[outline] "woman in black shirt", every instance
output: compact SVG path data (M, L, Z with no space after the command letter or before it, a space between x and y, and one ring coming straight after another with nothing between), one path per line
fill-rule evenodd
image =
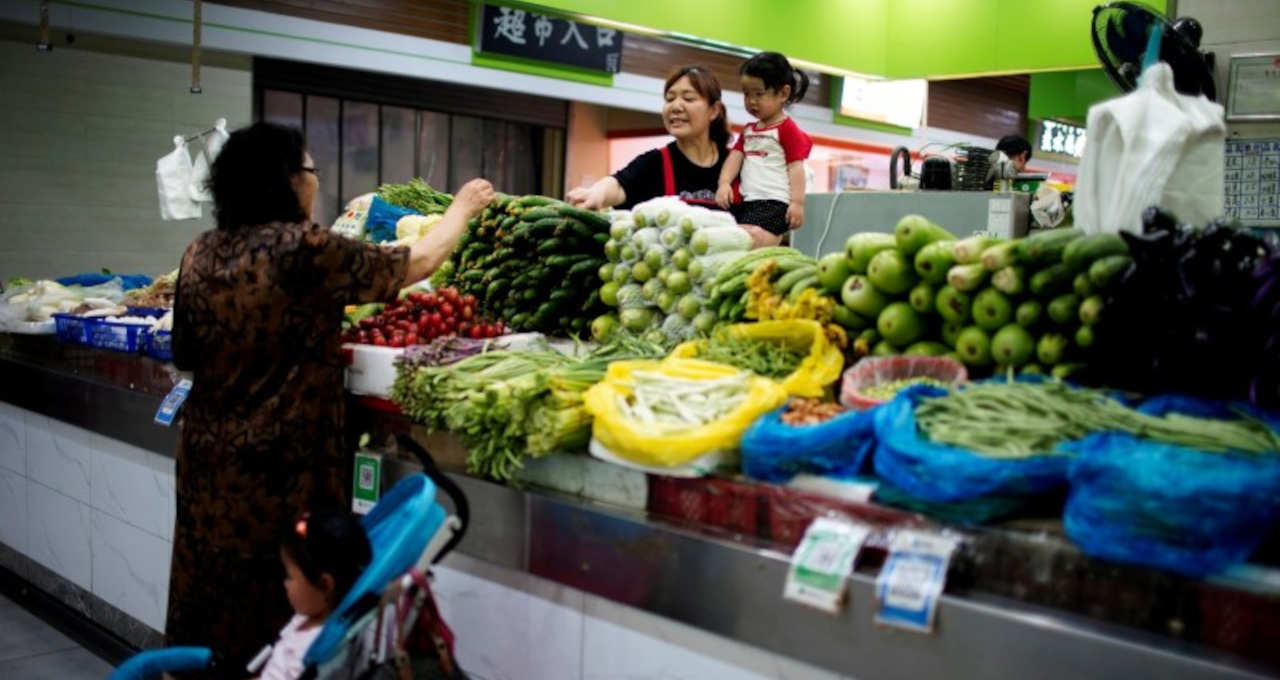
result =
M665 103L662 111L664 127L676 140L664 147L643 153L616 174L603 178L589 187L575 188L567 194L568 201L580 207L596 210L618 206L626 208L659 196L673 195L691 203L714 207L719 174L727 155L727 148L731 134L718 80L709 70L695 66L686 66L674 73L665 83Z

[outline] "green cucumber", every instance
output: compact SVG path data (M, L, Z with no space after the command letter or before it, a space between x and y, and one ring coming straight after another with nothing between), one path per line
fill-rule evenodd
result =
M1032 275L1029 281L1029 289L1032 294L1039 297L1047 297L1069 288L1074 277L1074 272L1071 267L1064 263L1059 263L1038 271Z
M1104 290L1111 286L1128 267L1132 262L1132 258L1127 255L1110 255L1096 260L1089 266L1088 273L1090 281L1097 290Z
M787 294L799 282L815 274L817 268L812 266L807 266L794 269L781 276L773 284L774 290L780 294Z
M559 212L553 208L545 207L539 207L527 210L521 214L520 220L524 222L536 222L540 220L554 218L561 221L563 217Z
M1107 256L1128 254L1128 245L1118 234L1108 233L1086 235L1069 243L1062 252L1062 262L1068 266L1074 271L1082 270L1094 261Z
M1062 258L1062 253L1069 243L1084 235L1079 229L1069 228L1062 228L1039 232L1018 241L1017 253L1019 261L1032 266L1044 266L1058 263Z
M568 243L563 239L552 238L543 241L536 247L536 253L540 255L550 255L564 250Z
M803 292L810 288L819 288L819 280L816 273L812 273L807 276L796 283L790 288L787 296L788 302L794 302L798 300Z
M607 231L611 225L609 218L605 214L580 209L566 204L557 206L556 209L560 215L576 219L589 226L594 230L602 230Z

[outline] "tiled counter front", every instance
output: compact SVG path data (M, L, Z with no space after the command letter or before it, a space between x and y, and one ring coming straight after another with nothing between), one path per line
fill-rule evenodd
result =
M0 564L139 647L162 645L174 518L174 459L0 401ZM437 570L436 589L446 616L458 637L459 660L475 680L536 679L701 679L748 680L840 677L804 664L558 584L457 554Z
M156 644L164 627L174 515L174 459L0 402L0 559L0 563L136 645Z

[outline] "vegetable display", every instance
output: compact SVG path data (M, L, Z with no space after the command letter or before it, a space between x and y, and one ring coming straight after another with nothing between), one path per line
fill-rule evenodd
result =
M445 212L452 203L453 198L451 194L435 190L421 178L414 178L407 183L401 184L383 184L378 191L378 195L388 203L399 207L411 209L422 215L428 215ZM403 237L399 232L399 223L397 223L397 237Z
M608 261L597 270L601 285L599 299L618 310L595 320L592 336L604 341L616 327L636 333L648 333L651 341L672 343L710 332L717 321L734 318L729 310L738 303L745 309L745 291L739 290L730 302L711 282L745 255L752 241L729 214L688 205L674 198L662 197L639 204L632 211L614 213L604 251Z
M609 363L623 359L659 357L666 348L638 341L624 334L614 342L578 357L569 357L550 348L534 351L498 350L477 354L446 365L417 364L411 359L399 364L391 398L412 418L433 430L448 430L460 436L468 451L468 471L501 480L509 479L527 456L540 456L555 452L571 452L584 449L590 436L591 418L583 407L583 393L602 378Z
M892 233L857 233L849 238L843 251L822 257L820 284L825 291L838 291L838 303L830 317L846 329L857 332L853 348L856 355L934 355L955 358L975 370L1018 368L1031 373L1048 372L1064 377L1079 369L1096 337L1093 326L1107 316L1104 296L1130 261L1125 241L1115 234L1084 235L1076 229L1055 229L1012 241L978 234L961 240L919 215L904 215Z
M725 364L749 371L758 375L775 379L780 379L792 374L799 366L805 355L788 348L779 343L737 336L729 332L727 327L721 327L712 333L709 338L699 344L696 358Z
M343 332L343 342L395 347L405 347L427 342L440 337L455 334L471 338L492 338L503 334L506 330L501 323L493 322L479 315L476 299L470 295L461 295L455 288L447 287L433 293L412 292L402 298L385 305L381 311L363 316Z
M920 429L933 441L959 446L982 456L997 458L1022 458L1039 455L1053 455L1060 443L1081 438L1096 431L1118 431L1159 442L1212 452L1237 451L1280 455L1280 437L1263 422L1247 416L1231 421L1189 416L1173 413L1158 417L1134 410L1100 391L1070 387L1062 382L1046 381L1037 383L978 383L956 389L941 397L926 399L915 409Z
M479 308L485 315L503 320L515 330L544 332L549 335L582 336L588 329L590 321L606 309L595 283L601 265L605 263L604 250L610 224L605 215L581 210L554 199L535 195L513 197L499 194L495 201L470 223L442 278L477 299Z
M631 391L626 395L617 395L618 410L626 418L651 428L659 434L669 434L713 422L733 412L747 396L749 372L744 371L721 378L702 380L691 380L674 377L651 371L635 371L632 375Z
M1220 220L1199 229L1179 225L1175 217L1153 207L1144 213L1142 234L1122 233L1133 260L1115 255L1098 260L1088 269L1089 279L1101 293L1082 304L1080 316L1098 319L1090 353L1090 382L1150 392L1179 391L1217 398L1248 399L1258 406L1280 409L1280 244L1273 235L1264 239Z
M826 421L844 412L845 408L836 403L823 401L819 399L799 398L792 398L787 404L786 408L780 416L781 422L788 425L797 426L815 425Z

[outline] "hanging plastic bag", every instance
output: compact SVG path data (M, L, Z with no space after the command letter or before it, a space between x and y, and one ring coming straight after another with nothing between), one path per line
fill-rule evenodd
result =
M875 444L874 413L870 411L847 411L824 422L812 425L790 425L780 420L785 407L769 412L758 419L744 433L741 442L743 469L747 476L768 482L783 483L800 473L851 478L858 474Z
M755 323L739 324L728 327L728 332L739 338L782 343L791 351L807 353L795 371L778 382L789 395L817 398L823 396L827 386L836 381L840 376L844 361L843 353L830 342L821 324L812 320L799 319L780 321L764 321ZM674 358L696 358L702 341L696 340L681 344L674 349L670 356Z
M163 220L199 219L202 215L201 206L191 198L189 188L193 167L191 158L187 151L184 138L179 135L173 138L174 150L156 161L156 174L161 216Z
M382 243L396 240L396 224L401 217L420 214L414 210L393 205L383 200L380 196L374 195L371 200L364 226L367 240L376 243Z
M890 402L874 409L877 444L873 457L875 473L911 496L928 502L954 502L992 496L1036 496L1063 486L1067 478L1068 455L1063 454L1040 455L1021 459L1000 459L983 457L962 448L933 442L919 432L914 411L921 400L945 394L944 390L929 386L915 386L901 392Z
M1091 107L1088 114L1087 142L1076 185L1074 205L1075 225L1088 233L1140 230L1140 213L1150 205L1159 205L1189 223L1202 224L1222 214L1224 205L1224 147L1226 131L1223 107L1202 96L1191 97L1175 91L1172 69L1159 61L1144 72L1137 90Z
M638 371L654 372L670 378L690 381L715 380L733 376L741 371L733 367L694 359L669 359L662 361L618 361L610 364L603 379L584 394L584 406L594 417L592 437L617 456L650 466L677 466L686 464L709 452L737 450L743 431L760 415L780 405L786 397L785 391L773 381L753 376L747 378L747 393L737 407L717 421L656 434L653 427L627 418L619 408L618 399L631 397L633 390L633 374Z
M1210 574L1249 558L1280 516L1280 455L1208 452L1141 439L1121 432L1097 433L1063 447L1076 453L1069 467L1070 490L1064 516L1065 533L1088 555L1111 560L1152 566L1194 576ZM1176 412L1200 417L1235 418L1238 414L1225 404L1181 396L1161 396L1143 403L1138 410L1154 415ZM1233 405L1247 413L1258 414L1244 405ZM1280 423L1267 421L1275 429Z

